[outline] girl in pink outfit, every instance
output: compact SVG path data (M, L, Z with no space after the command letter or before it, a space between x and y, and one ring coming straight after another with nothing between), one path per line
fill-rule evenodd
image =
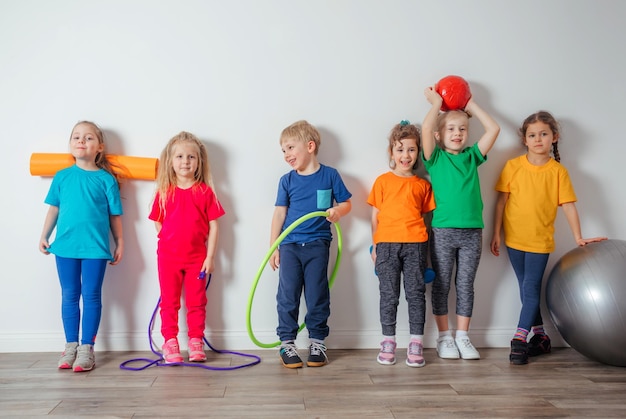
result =
M171 139L161 153L156 192L149 218L155 222L159 240L157 252L159 281L161 294L160 310L162 326L161 330L165 343L163 347L163 357L166 363L176 363L183 362L178 343L178 315L181 305L181 295L184 290L186 306L189 343L189 362L202 362L206 360L203 344L207 299L205 291L207 277L213 270L218 234L217 219L225 213L215 194L211 176L206 147L192 134L183 131Z

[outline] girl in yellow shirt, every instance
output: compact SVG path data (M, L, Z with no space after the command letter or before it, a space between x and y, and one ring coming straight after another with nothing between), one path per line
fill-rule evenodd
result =
M511 342L510 363L518 365L526 364L529 357L551 352L550 338L545 334L540 309L540 299L542 280L549 256L554 249L554 225L558 206L562 207L577 245L582 246L588 243L607 239L603 237L582 238L579 217L575 204L577 199L566 168L560 164L558 145L560 135L558 121L547 111L539 111L526 118L519 131L523 143L527 148L527 154L511 159L506 163L494 188L499 192L495 210L493 237L491 243L491 253L499 257L501 230L504 226L505 245L519 284L522 307L516 332ZM526 342L532 326L533 337Z

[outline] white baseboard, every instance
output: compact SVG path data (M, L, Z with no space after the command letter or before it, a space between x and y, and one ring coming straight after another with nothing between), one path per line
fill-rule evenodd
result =
M14 333L0 333L0 353L21 352L58 352L62 350L65 341L63 333L53 333L47 332L22 334ZM380 330L339 330L333 329L326 342L327 346L331 349L367 349L378 348L381 338ZM142 332L114 333L103 332L98 335L96 346L97 350L104 351L150 351L150 345L149 338L146 331ZM250 338L247 331L208 331L207 338L216 349L241 350L253 350L264 349L257 346ZM470 329L470 336L474 345L479 348L492 348L509 347L514 330L508 329ZM274 330L269 331L256 331L255 336L257 340L265 344L271 344L278 341ZM424 345L427 349L436 347L437 331L432 328L427 328L425 332ZM561 347L568 346L556 330L547 328L547 333L551 336L553 347ZM408 330L398 330L397 337L398 345L402 347L404 341L408 341L409 335ZM308 347L307 333L305 329L298 337L296 342L299 347ZM163 342L158 332L153 332L153 338L158 349ZM181 347L186 347L185 331L180 332Z

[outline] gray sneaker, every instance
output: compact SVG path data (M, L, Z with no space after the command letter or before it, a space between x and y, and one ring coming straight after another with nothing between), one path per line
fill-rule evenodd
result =
M78 344L77 342L69 342L65 344L65 348L58 362L58 369L71 369L75 361L76 357L77 350Z
M94 352L93 345L88 344L84 344L77 347L77 356L75 361L73 367L74 372L81 372L88 371L92 370L95 366L95 357Z

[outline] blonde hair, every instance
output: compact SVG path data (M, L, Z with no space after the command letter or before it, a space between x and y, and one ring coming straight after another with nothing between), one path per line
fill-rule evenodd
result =
M440 132L445 128L445 125L449 116L454 115L463 115L468 119L468 121L471 116L469 113L463 110L457 109L459 110L451 110L443 112L440 112L437 119L437 131Z
M306 144L310 141L314 142L316 146L314 153L317 156L321 143L321 137L319 131L312 125L305 120L300 120L285 128L282 132L280 138L280 144L282 144L289 139L294 139L302 142Z
M72 129L70 136L70 142L75 128L80 125L89 125L94 129L99 143L103 146L103 150L96 155L95 159L95 163L97 167L106 171L112 175L116 180L119 186L124 177L122 173L124 172L123 168L117 165L112 163L107 159L105 151L106 146L105 144L103 132L99 126L93 122L85 120L83 120L76 123Z
M191 188L197 188L204 184L209 185L215 195L215 190L211 174L207 150L204 144L194 135L188 132L183 131L171 138L163 150L160 156L156 182L157 186L157 192L160 197L159 205L162 212L165 213L165 204L167 200L174 192L177 185L177 178L172 164L174 147L181 144L191 144L198 156L198 166L194 175L194 184Z

